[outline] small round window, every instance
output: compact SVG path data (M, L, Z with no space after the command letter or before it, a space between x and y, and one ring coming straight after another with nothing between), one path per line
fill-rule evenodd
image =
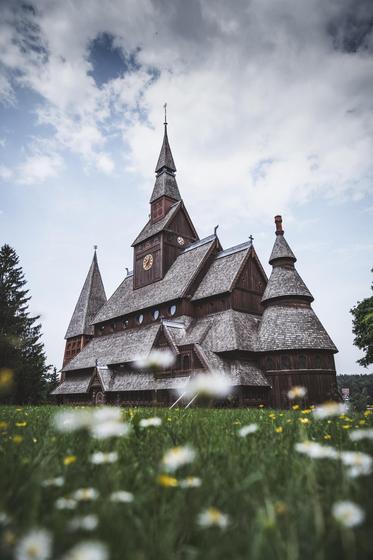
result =
M129 322L128 320L124 320L123 323L123 328L127 328L129 323Z
M143 314L141 314L137 316L137 321L139 324L143 324L142 323L144 319L144 318Z
M155 321L158 320L158 319L160 315L160 313L158 309L154 309L152 314L153 318Z
M176 311L176 305L171 305L169 308L169 313L171 316L175 315Z

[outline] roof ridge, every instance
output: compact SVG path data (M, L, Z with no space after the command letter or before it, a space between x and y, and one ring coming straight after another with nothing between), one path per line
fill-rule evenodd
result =
M208 243L209 242L216 238L217 240L217 236L214 234L212 234L206 238L200 239L191 244L187 247L179 254L183 254L198 247Z
M216 259L222 258L231 254L242 251L246 249L248 249L252 247L252 245L251 241L249 241L231 247L224 250L223 250L217 254Z

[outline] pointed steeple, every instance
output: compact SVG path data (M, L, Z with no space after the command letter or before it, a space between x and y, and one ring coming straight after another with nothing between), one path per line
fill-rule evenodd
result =
M175 176L176 169L168 139L166 114L165 112L164 133L163 142L155 171L156 173L156 181L150 201L151 203L163 196L167 197L175 201L181 200L181 198Z
M95 246L92 262L78 300L68 327L65 337L67 339L78 336L85 335L93 335L93 328L91 325L92 320L102 306L107 300L99 268L96 250L98 246Z
M296 258L290 247L284 237L284 231L282 227L282 216L275 216L276 230L276 239L272 251L269 262L274 267L262 298L262 303L266 304L273 300L278 300L282 301L288 298L302 300L306 302L312 302L314 298L310 292L295 268L294 263L296 262Z

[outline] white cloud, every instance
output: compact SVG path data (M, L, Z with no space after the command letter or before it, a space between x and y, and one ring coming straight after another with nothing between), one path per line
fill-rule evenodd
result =
M51 178L56 177L59 173L63 166L63 159L56 153L51 154L35 153L26 158L22 165L18 168L18 182L25 184L37 184L42 183Z
M8 167L4 166L5 165L0 164L0 179L6 181L12 178L13 174L12 170Z
M103 153L99 153L96 157L96 168L106 174L111 175L114 170L114 163L111 157L107 154Z

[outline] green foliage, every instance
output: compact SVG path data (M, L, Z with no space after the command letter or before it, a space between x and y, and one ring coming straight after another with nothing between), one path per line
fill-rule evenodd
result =
M180 409L155 411L163 420L161 428L139 429L139 419L154 415L155 410L143 409L124 410L123 414L133 427L130 436L109 441L96 441L83 433L59 434L51 428L51 417L57 407L28 407L20 410L13 407L3 407L0 411L0 420L3 424L0 448L0 510L9 514L10 522L5 530L14 534L15 542L31 527L43 527L52 532L54 543L53 558L61 558L78 541L94 538L109 544L111 560L190 560L248 559L253 560L329 560L347 558L363 560L372 557L373 547L370 530L373 522L372 477L348 478L340 461L328 459L311 459L295 452L294 444L307 438L333 446L338 450L351 450L372 453L372 441L351 442L347 427L372 427L372 417L361 414L315 422L311 415L293 411ZM197 458L193 464L183 467L176 477L197 476L202 479L202 487L189 489L161 487L157 482L162 455L172 446L189 444L197 450ZM351 500L363 508L367 517L362 525L353 529L341 529L330 513L336 500ZM196 522L198 513L212 505L230 516L231 523L226 530L199 528ZM77 489L91 487L99 491L98 500L79 504L76 510L56 510L55 503L58 498L68 496ZM70 518L91 513L99 517L99 526L93 533L68 530ZM118 463L94 466L88 459L97 450L119 452ZM113 504L109 499L110 493L119 489L133 492L135 499L131 504ZM258 431L244 438L238 436L239 427L253 422L258 423ZM57 488L41 486L45 478L64 476L64 486ZM12 546L3 539L2 560L14 558ZM64 466L64 458L69 455L77 457L75 462Z
M13 376L13 383L8 392L3 391L0 395L3 401L15 403L36 403L41 402L45 395L46 382L45 377L48 371L46 363L43 345L41 341L41 325L36 323L39 317L30 317L28 310L28 305L30 298L22 270L18 265L19 259L14 250L8 245L3 245L0 250L0 369L10 371Z
M354 344L365 353L364 357L358 360L359 364L365 367L373 363L373 296L371 296L358 303L355 307L353 307L350 311L353 316L353 334L355 335ZM373 282L371 288L373 291Z
M373 404L373 374L364 375L360 374L361 375L338 375L337 380L338 386L340 390L344 387L350 388L350 394L351 398L354 398L354 394L356 393L360 394L365 389L367 394L368 402Z

